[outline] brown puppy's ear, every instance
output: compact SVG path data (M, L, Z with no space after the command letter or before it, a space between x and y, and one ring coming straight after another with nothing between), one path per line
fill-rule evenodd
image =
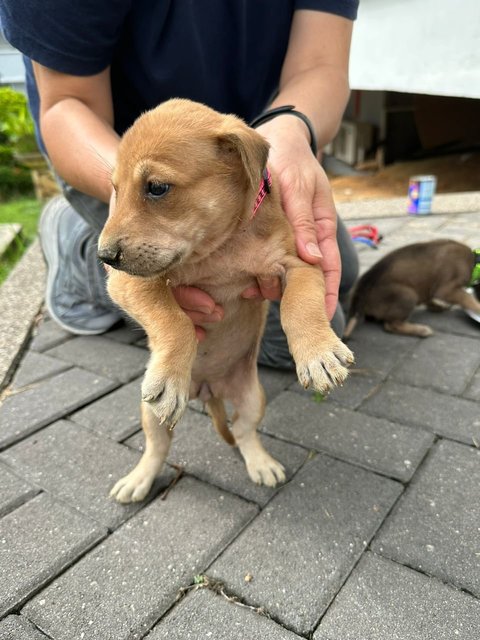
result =
M257 132L242 123L237 125L234 130L232 127L227 133L219 135L218 140L220 152L225 158L233 158L241 162L247 178L251 187L256 190L259 186L262 177L262 173L266 165L269 151L269 143Z

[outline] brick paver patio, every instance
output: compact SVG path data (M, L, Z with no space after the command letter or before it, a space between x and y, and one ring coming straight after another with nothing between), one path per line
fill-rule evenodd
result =
M47 319L36 328L0 407L0 640L121 640L134 639L295 640L477 640L480 636L480 347L480 326L456 309L438 315L419 310L418 317L435 328L435 336L425 339L388 335L376 323L361 324L349 342L357 361L348 382L324 401L300 388L293 373L261 370L269 404L261 430L267 447L286 466L289 481L275 490L251 484L238 453L219 440L199 404L193 402L176 430L169 463L184 467L179 480L177 467L167 466L147 502L125 507L107 497L112 484L137 460L144 441L139 432L138 391L147 356L141 333L123 327L100 337L75 337L63 332ZM378 251L359 244L362 269L396 246L436 237L452 237L480 247L480 213L445 214L420 217L396 216L354 221L376 224L385 237Z

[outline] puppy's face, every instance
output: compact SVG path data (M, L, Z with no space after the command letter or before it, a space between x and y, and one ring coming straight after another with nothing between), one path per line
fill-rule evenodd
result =
M172 100L141 116L125 134L119 148L117 163L112 179L116 194L116 204L99 239L99 257L105 262L132 275L149 276L162 274L182 263L202 260L224 242L249 213L260 183L268 152L268 145L262 137L234 116L224 116L202 105L185 100Z

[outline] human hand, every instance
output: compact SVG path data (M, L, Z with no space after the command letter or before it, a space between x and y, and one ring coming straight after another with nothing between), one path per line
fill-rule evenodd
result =
M179 305L192 321L194 324L198 341L204 340L206 332L200 324L217 322L223 319L224 313L223 307L216 304L209 294L199 288L187 286L180 286L172 288L172 293Z
M340 256L336 238L336 213L330 188L326 174L310 149L307 129L302 121L293 116L285 114L277 117L258 127L257 131L263 135L271 144L269 159L269 166L276 175L280 190L282 205L289 220L293 227L298 255L306 262L320 265L324 273L326 286L326 307L329 320L333 317L337 305L341 268ZM257 289L253 287L243 293L243 297L255 297L261 295L268 299L278 299L281 294L280 283L278 279L274 285L271 281L266 288L261 281Z

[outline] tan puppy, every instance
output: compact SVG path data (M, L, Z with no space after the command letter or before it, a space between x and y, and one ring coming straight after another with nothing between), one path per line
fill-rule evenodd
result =
M146 438L146 450L136 468L114 486L112 493L121 503L144 499L168 454L172 428L184 412L189 398L199 397L204 401L217 429L230 443L238 445L252 481L270 486L285 479L283 467L265 451L255 431L264 414L264 394L257 376L257 352L265 321L267 305L261 301L243 299L240 293L256 282L256 276L281 276L284 286L280 315L301 383L324 392L345 379L353 355L331 330L324 307L324 279L320 269L305 263L296 256L292 230L282 210L275 182L254 217L252 213L268 155L268 143L238 118L220 114L198 103L174 99L141 116L123 136L113 177L117 204L99 239L99 257L114 268L109 275L109 292L114 301L147 330L151 356L142 387L142 424ZM198 344L193 324L174 299L170 287L189 284L205 290L226 311L222 322L205 325L206 339ZM228 429L223 400L232 401L235 411L231 433Z
M418 304L426 304L433 310L440 310L454 304L480 314L480 302L470 293L465 290L470 281L477 257L468 246L452 240L440 239L433 241L408 245L388 254L362 275L353 292L348 321L344 336L348 338L361 317L368 316L383 321L385 330L396 333L424 337L434 334L428 325L408 322L408 318Z

